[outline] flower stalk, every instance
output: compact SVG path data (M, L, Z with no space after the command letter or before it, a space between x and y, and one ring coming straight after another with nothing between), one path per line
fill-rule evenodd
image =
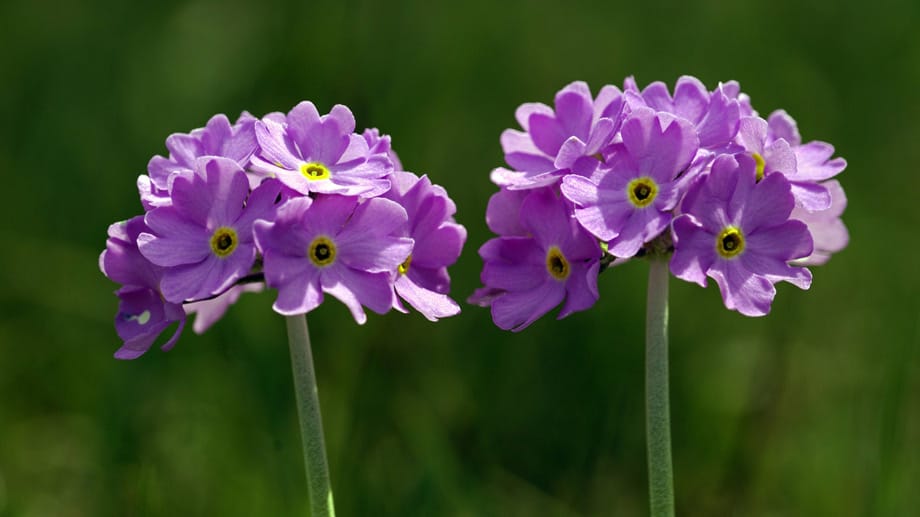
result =
M324 441L318 395L307 323L305 315L286 316L286 321L291 357L295 391L311 507L311 516L316 517L334 517L334 505Z
M649 258L649 276L646 323L646 417L647 447L650 499L650 516L655 517L673 517L675 513L670 433L667 324L668 318L667 300L668 296L668 259L666 255L652 254Z

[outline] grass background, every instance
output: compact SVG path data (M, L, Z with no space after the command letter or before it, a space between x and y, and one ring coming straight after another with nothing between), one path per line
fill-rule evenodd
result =
M271 293L247 296L205 336L186 333L171 353L152 352L133 362L114 361L114 287L96 269L108 224L141 212L133 183L168 135L202 126L213 113L285 111L304 98L326 111L336 102L351 106L361 127L378 127L391 136L405 166L448 188L470 235L453 274L455 298L463 299L478 285L478 247L489 237L483 216L492 186L487 173L503 163L498 137L521 102L544 101L571 80L587 80L594 90L634 73L640 85L692 73L712 88L719 80L737 79L763 115L782 107L797 119L804 138L830 141L850 165L840 178L848 193L851 246L818 269L810 292L782 285L770 316L753 320L723 309L716 287L705 290L676 280L671 281L672 413L677 510L684 516L902 516L920 509L920 276L917 257L920 118L920 4L914 1L634 2L581 3L540 0L433 2L234 0L217 1L6 0L0 6L0 164L7 196L0 205L4 240L0 260L0 516L305 515L308 509L283 320L270 311ZM432 325L417 314L374 316L360 328L334 300L309 315L331 468L339 515L629 516L647 514L643 402L643 332L646 264L635 262L601 277L601 300L593 309L558 322L548 316L520 334L500 332L484 309L464 305L463 315Z

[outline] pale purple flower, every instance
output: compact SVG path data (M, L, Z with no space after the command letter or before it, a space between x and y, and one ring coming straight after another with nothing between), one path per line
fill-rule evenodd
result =
M803 289L810 287L812 275L807 268L790 266L789 262L810 255L813 249L812 239L804 222L788 219L795 203L788 180L782 174L772 174L757 183L754 159L745 155L724 155L716 159L709 174L696 181L682 203L683 214L673 221L674 251L670 264L671 272L680 278L705 287L707 275L717 281L726 307L749 316L760 316L768 313L776 292L774 284L779 281L787 281Z
M161 347L165 352L173 347L181 334L186 320L186 315L181 305L165 301L159 293L158 288L163 269L149 262L137 249L137 238L141 233L149 230L145 224L143 216L137 216L127 221L109 226L106 248L100 256L99 265L102 272L110 279L123 285L115 292L120 301L115 320L115 330L124 343L114 355L119 359L134 359L144 354L161 334L174 323L179 323L172 337Z
M796 179L800 181L823 182L832 178L841 172L846 168L847 162L841 157L832 158L835 149L831 144L820 141L813 141L803 144L795 121L783 110L775 110L767 119L768 126L766 136L768 144L781 138L787 141L795 154L796 160Z
M378 197L359 202L359 198L337 195L318 195L315 200L308 197L295 197L279 207L275 220L260 220L255 223L255 238L263 257L263 267L267 285L279 290L273 308L283 315L309 313L323 302L323 293L328 293L345 304L360 325L367 320L362 304L377 313L385 313L394 305L395 296L391 280L393 274L412 252L413 239L402 237L408 217L405 209L395 202Z
M528 189L557 183L564 174L590 175L602 161L601 151L612 142L622 118L623 100L620 90L610 85L603 87L595 99L585 82L572 82L555 95L555 109L541 103L529 103L521 105L516 112L516 117L523 130L507 129L500 137L507 164L513 169L497 168L491 174L492 181L502 187L513 189Z
M847 246L849 241L849 233L841 218L847 204L845 193L837 180L830 180L822 184L829 190L831 198L831 205L827 210L816 212L810 212L798 206L794 207L791 218L803 221L808 227L814 241L814 250L810 256L796 261L796 264L809 266L814 265L821 265L827 262L832 254L839 252Z
M225 291L252 268L256 258L256 250L252 234L252 224L258 218L270 218L275 210L275 203L282 189L276 181L267 180L250 194L249 182L245 173L235 161L218 157L204 157L196 160L194 172L181 174L172 181L172 205L157 208L147 213L145 220L152 232L140 234L138 242L141 253L152 262L165 268L160 286L163 296L169 301L176 303L206 298Z
M720 83L714 91L709 92L698 78L690 76L681 76L675 85L673 97L664 82L653 82L639 93L634 80L626 82L625 100L631 108L646 106L660 112L668 113L689 121L695 129L699 140L699 147L706 150L724 152L737 132L740 115L738 102L723 90L725 86Z
M810 211L826 210L830 205L830 195L826 187L819 184L812 176L799 172L797 154L785 138L768 138L768 121L758 117L746 117L741 119L738 141L755 161L756 177L758 181L766 176L776 173L782 174L789 182L797 204ZM783 133L789 133L789 127L783 127ZM807 157L812 148L804 152ZM829 152L833 154L833 147Z
M389 176L393 187L382 197L398 202L406 211L408 216L405 235L414 241L412 252L397 268L394 286L399 296L431 321L455 315L461 311L459 305L447 295L450 289L450 280L447 267L455 263L459 256L466 238L466 229L454 221L453 216L456 212L456 207L443 188L432 184L427 176L419 177L409 172L396 171ZM397 301L396 309L402 308Z
M388 190L390 185L386 177L394 168L385 151L376 146L372 152L365 137L354 133L355 121L350 109L342 105L335 105L329 114L321 116L312 102L304 101L295 106L287 115L284 123L278 122L276 117L267 118L257 122L254 129L260 150L252 157L253 168L261 173L278 178L284 185L301 194L320 193L370 197L376 196Z
M683 192L678 177L686 170L697 151L698 141L694 128L688 120L642 107L634 110L622 127L622 145L608 157L606 167L598 171L594 179L571 175L565 177L561 188L564 195L576 205L574 213L579 223L598 238L608 242L608 251L615 256L626 258L634 256L642 246L662 233L670 224L673 210Z
M487 299L480 299L481 303L490 303L494 324L505 330L520 331L565 300L559 318L592 306L598 298L597 279L601 250L595 238L577 224L565 202L550 187L531 191L521 206L521 223L531 236L527 237L498 237L487 242L478 250L485 264L480 277L486 288L476 292L481 295L487 291L492 295Z
M231 159L245 169L249 166L250 157L256 149L254 126L257 119L245 111L233 126L224 114L214 115L204 128L196 129L187 134L177 133L170 135L166 140L166 146L169 151L169 157L155 156L148 163L148 176L139 176L137 184L142 202L146 210L170 204L169 194L172 181L177 174L192 171L198 158L206 156L218 156Z

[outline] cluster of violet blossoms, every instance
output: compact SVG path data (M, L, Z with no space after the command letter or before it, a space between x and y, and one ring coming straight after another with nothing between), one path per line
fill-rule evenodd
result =
M504 329L521 330L562 302L560 317L591 307L598 299L597 274L609 265L652 254L670 256L670 270L676 277L705 286L709 276L718 283L726 307L752 317L768 314L779 280L807 289L812 275L805 266L822 264L848 244L848 233L840 218L847 201L835 177L847 165L830 144L814 141L803 144L794 120L781 109L761 119L735 81L720 84L711 92L696 78L685 76L678 80L672 94L664 83L654 82L641 91L630 77L621 89L607 84L593 97L585 82L572 82L556 94L554 107L532 102L519 107L515 117L523 130L507 129L500 138L508 168L495 168L490 179L501 188L489 201L486 218L489 228L498 235L479 248L484 264L481 279L484 284L469 301L490 307L495 324Z
M177 329L161 348L168 350L175 344L190 313L196 314L193 328L199 334L215 323L244 292L261 290L265 285L278 290L273 309L283 315L305 314L320 305L326 292L344 303L359 324L367 321L363 306L382 314L393 308L406 313L402 300L431 320L458 314L460 306L447 295L451 282L446 268L457 260L467 233L454 219L456 208L444 189L402 168L388 138L373 128L356 135L354 118L347 106L335 105L328 115L320 115L312 102L301 102L287 114L272 113L259 120L245 112L234 125L223 115L215 115L204 128L166 138L169 157L154 156L137 184L145 214L111 225L100 261L101 272L122 286L115 292L120 301L114 324L123 344L114 357L131 360L144 354L163 331L177 323Z

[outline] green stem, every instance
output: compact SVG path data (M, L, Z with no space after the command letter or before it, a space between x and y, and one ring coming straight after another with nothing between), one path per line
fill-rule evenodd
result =
M287 316L286 321L291 357L296 398L311 506L312 517L334 517L333 498L323 436L321 417L309 336L305 315Z
M667 306L669 273L667 257L652 255L650 259L646 324L646 405L647 445L651 517L674 517L674 498L670 433L667 330L668 310Z

